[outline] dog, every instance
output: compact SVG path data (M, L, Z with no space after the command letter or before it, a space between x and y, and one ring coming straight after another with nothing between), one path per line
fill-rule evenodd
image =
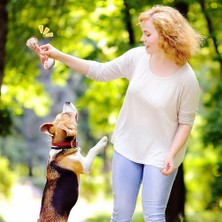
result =
M95 157L105 148L108 140L106 136L102 137L100 141L95 146L89 150L88 154L84 157L80 154L80 149L77 145L76 138L77 133L78 111L72 103L66 102L63 107L62 113L58 114L52 123L45 123L40 126L40 131L51 136L52 140L52 145L49 154L46 176L46 183L43 191L40 214L37 222L67 222L71 210L78 200L79 190L80 174L88 174L89 172Z

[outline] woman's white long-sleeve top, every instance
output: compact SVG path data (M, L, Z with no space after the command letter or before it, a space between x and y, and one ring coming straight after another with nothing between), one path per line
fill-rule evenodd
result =
M151 72L150 67L150 56L146 52L145 47L138 47L130 50L119 57L107 63L99 63L91 60L89 71L86 76L97 81L110 81L119 78L125 78L129 80L128 88L115 127L112 138L112 142L116 151L127 158L138 163L155 166L160 168L162 167L166 156L169 151L173 139L179 124L184 124L192 127L194 121L199 100L200 91L198 82L194 72L190 65L187 63L184 65L175 73L166 77L160 77ZM186 143L177 155L175 159L175 167L178 167L184 159L187 143Z

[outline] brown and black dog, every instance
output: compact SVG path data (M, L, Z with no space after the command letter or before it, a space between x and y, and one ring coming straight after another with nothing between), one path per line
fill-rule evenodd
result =
M94 159L97 154L104 149L107 144L107 137L104 136L94 147L90 149L86 157L81 156L80 150L77 146L76 141L77 130L78 112L74 105L70 102L66 102L63 108L63 112L57 115L56 119L51 123L46 123L40 126L40 131L52 136L52 142L47 169L46 182L43 194L40 214L38 222L67 222L72 207L76 204L79 194L79 180L80 174L85 174L89 173L91 167Z

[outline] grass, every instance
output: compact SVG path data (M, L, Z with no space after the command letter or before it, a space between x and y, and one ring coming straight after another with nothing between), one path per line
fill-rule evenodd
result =
M221 222L222 220L222 212L209 211L205 211L195 214L191 215L187 215L186 220L186 222ZM86 219L87 222L109 222L110 220L110 215L106 213L101 213ZM132 222L144 222L143 216L142 212L136 212L133 217L133 218ZM183 222L183 220L180 221Z
M109 222L110 220L110 215L106 214L101 214L103 213L96 215L93 217L87 219L86 221L89 222ZM144 222L143 216L141 212L139 213L140 212L136 213L135 214L133 217L133 222Z

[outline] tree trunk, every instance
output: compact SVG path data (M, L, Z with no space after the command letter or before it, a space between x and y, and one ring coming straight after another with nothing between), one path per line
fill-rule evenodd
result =
M185 191L184 174L183 165L182 165L178 168L178 172L174 183L170 197L167 208L166 213L166 221L169 222L178 222L182 221L182 217L184 222L185 220L185 196L186 192Z
M1 100L1 90L3 81L4 71L5 54L6 50L7 31L8 18L8 14L6 9L7 1L8 0L1 0L0 3L0 102ZM1 101L0 104L1 106Z
M33 177L33 167L32 158L30 158L28 164L28 175L29 177Z
M172 189L169 200L166 212L166 221L169 222L176 222L185 221L185 202L186 190L184 180L184 175L183 164L178 168L178 172ZM189 5L185 2L178 0L179 1L175 1L175 8L179 10L182 15L187 18L187 14L189 9Z
M124 14L126 24L126 28L128 32L129 36L129 43L131 46L135 44L135 36L133 27L132 23L132 19L130 13L130 8L131 8L128 2L129 1L124 0L124 7L125 5Z

